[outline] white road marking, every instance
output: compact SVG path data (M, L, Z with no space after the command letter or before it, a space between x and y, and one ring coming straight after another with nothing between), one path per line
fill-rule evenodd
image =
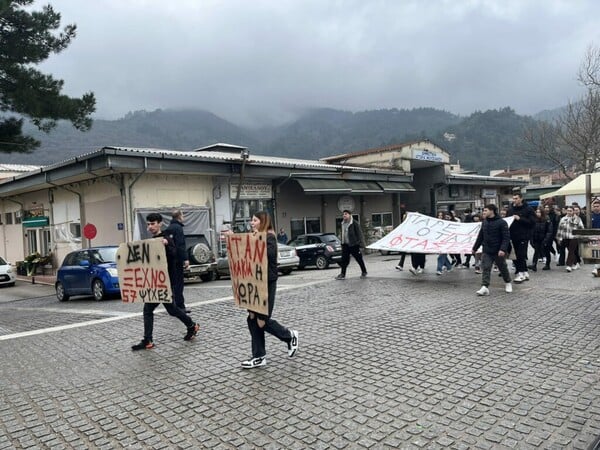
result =
M5 335L0 335L0 341L2 341L25 337L61 331L78 328L96 325L135 317L142 316L142 312L134 313L117 313L117 316L93 320L72 324L52 327ZM35 308L36 311L42 310L51 312L91 314L115 314L115 312L107 313L101 311L87 310L70 310L45 308L41 309ZM199 306L229 301L233 300L233 296L229 296L214 299L191 303L186 306L190 307ZM278 291L285 291L293 289L300 288L322 283L328 280L319 280L310 282L300 285L278 287ZM155 313L166 313L166 309L162 308L154 311Z

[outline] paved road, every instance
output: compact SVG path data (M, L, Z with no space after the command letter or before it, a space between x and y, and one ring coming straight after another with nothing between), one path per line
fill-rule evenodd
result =
M182 340L185 330L176 320L163 313L156 315L155 350L132 353L129 347L142 336L141 306L81 298L59 304L50 287L24 285L0 290L0 448L236 448L317 448L518 448L585 449L600 433L600 282L585 269L568 274L556 269L535 274L530 282L515 287L514 294L504 294L501 279L494 276L490 297L476 297L480 278L467 269L436 277L431 258L428 273L418 278L394 269L396 257L368 256L369 278L360 281L358 268L353 261L346 282L333 281L337 269L300 271L280 279L275 318L300 331L300 349L296 357L288 359L285 346L269 336L267 343L268 366L246 372L237 365L250 354L250 341L243 313L232 305L229 281L187 284L185 294L202 331L191 344Z

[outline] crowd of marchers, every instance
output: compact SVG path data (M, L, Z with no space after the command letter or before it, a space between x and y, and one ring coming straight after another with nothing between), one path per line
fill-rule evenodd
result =
M437 258L436 274L441 276L457 268L467 269L474 268L476 274L481 274L481 286L476 295L489 295L490 273L495 270L504 280L506 293L512 293L512 283L524 283L530 279L530 272L537 272L539 263L542 262L541 270L551 270L553 264L555 268L563 268L568 273L581 268L582 261L579 249L579 243L574 231L586 228L600 228L600 198L595 198L592 202L591 223L587 225L585 208L581 208L577 203L561 207L551 204L541 204L536 208L530 207L519 192L514 192L511 205L500 208L494 204L485 205L481 212L474 213L467 209L461 218L453 211L438 211L437 218L450 221L483 222L471 254L439 254ZM413 275L418 276L425 272L425 254L410 254L410 265L409 270ZM403 271L407 254L402 253L396 268ZM600 265L595 265L591 274L595 277L600 277ZM515 272L511 278L509 264ZM513 218L510 225L504 218Z

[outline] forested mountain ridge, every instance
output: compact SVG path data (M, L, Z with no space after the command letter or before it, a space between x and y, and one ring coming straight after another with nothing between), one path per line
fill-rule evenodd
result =
M519 115L509 108L474 113L465 118L448 112L431 108L373 110L354 113L325 108L309 110L295 121L282 126L259 129L249 129L235 125L209 112L198 110L163 110L133 112L118 120L95 120L91 130L85 133L79 132L67 123L61 123L48 136L29 126L24 130L42 142L41 147L29 154L2 154L0 162L5 163L46 165L57 162L107 146L114 146L190 150L219 142L245 146L256 154L310 159L390 145L423 138L430 139L450 153L452 162L460 161L462 168L486 174L492 169L511 167L543 167L543 161L527 161L520 154L522 129L535 122L533 118Z

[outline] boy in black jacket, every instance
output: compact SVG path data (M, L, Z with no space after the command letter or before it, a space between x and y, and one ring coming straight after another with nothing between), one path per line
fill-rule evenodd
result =
M512 285L506 262L506 256L510 242L510 235L506 221L497 215L497 207L493 204L489 204L484 207L482 215L484 219L478 236L472 250L474 255L482 244L481 268L482 270L482 286L476 293L481 296L489 295L490 275L493 263L495 262L506 284L504 290L508 293L512 293Z
M151 213L146 216L147 228L153 237L162 237L165 246L167 262L170 280L172 280L177 258L177 251L173 240L161 232L162 216L158 213ZM144 328L144 337L140 343L132 346L132 351L153 349L155 346L153 342L153 330L154 318L153 313L160 303L145 303L143 308ZM195 337L200 326L192 320L188 315L174 303L163 303L164 307L170 315L176 317L187 327L187 332L183 340L190 341Z

